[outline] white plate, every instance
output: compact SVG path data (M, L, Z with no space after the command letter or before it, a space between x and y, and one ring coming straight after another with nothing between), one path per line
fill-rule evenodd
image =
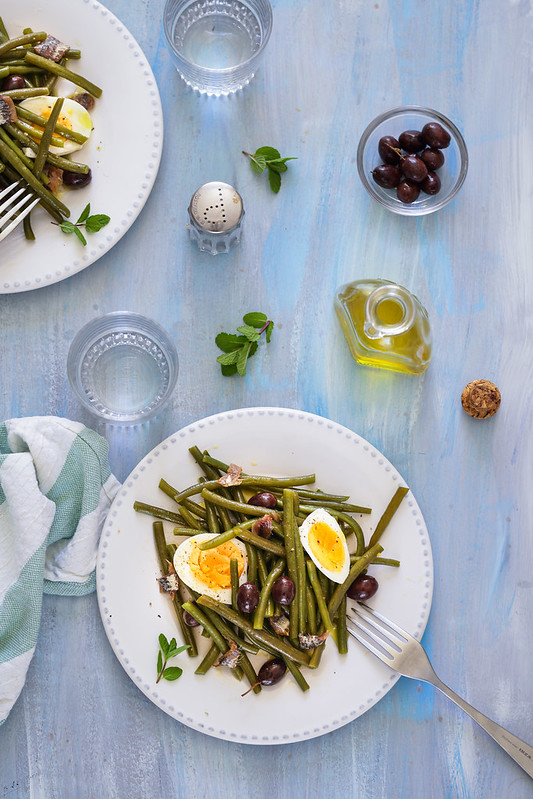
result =
M372 707L399 678L351 638L348 655L340 657L332 640L327 644L319 669L304 671L311 689L303 693L288 673L280 683L257 694L241 695L247 686L217 668L202 677L193 674L198 661L182 653L173 664L184 667L180 680L155 684L158 635L163 632L169 639L176 634L176 624L168 597L159 593L156 577L160 575L152 534L152 519L134 512L134 499L172 508L172 501L157 488L161 477L179 489L196 482L201 472L187 450L195 444L225 462L233 461L249 473L287 475L316 472L318 488L348 494L352 502L374 508L372 514L360 518L367 539L402 478L384 456L365 440L344 427L316 415L287 409L255 408L219 413L181 429L149 453L129 476L114 502L103 529L97 568L97 586L100 611L111 646L129 676L153 703L170 715L194 729L219 738L253 744L277 744L309 739L345 725ZM409 492L383 536L384 555L401 559L400 569L383 566L371 567L381 586L371 604L418 638L422 637L431 606L433 574L431 548L425 523L414 497ZM166 523L167 539L172 536L172 524Z
M0 244L0 293L11 293L31 290L60 281L92 264L115 244L131 226L145 204L154 183L161 156L163 133L162 109L155 78L143 52L131 34L111 12L94 0L48 0L40 4L32 0L17 0L2 11L3 19L10 36L20 35L25 27L48 32L82 52L82 59L69 61L69 67L101 87L103 92L91 114L94 125L93 134L83 149L70 157L90 164L93 175L92 183L84 189L66 192L62 198L71 210L71 220L75 221L89 201L93 213L107 213L111 218L110 224L97 233L87 235L88 245L84 248L74 235L66 235L50 224L50 218L41 208L32 213L32 223L36 237L36 242L26 242L21 226ZM72 93L74 85L65 81L66 93Z

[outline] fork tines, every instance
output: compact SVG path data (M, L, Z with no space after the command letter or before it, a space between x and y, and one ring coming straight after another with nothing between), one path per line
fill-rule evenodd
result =
M351 608L351 613L347 613L347 628L351 635L383 661L392 667L392 662L398 654L402 652L402 648L408 641L403 630L377 612L362 603L359 603Z
M0 192L0 241L8 235L27 215L39 201L39 198L30 193L26 185L20 182L12 183Z

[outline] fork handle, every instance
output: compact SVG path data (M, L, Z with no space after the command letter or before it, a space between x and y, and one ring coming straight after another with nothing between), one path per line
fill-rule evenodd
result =
M520 739L492 720L481 713L456 694L437 677L432 683L436 687L464 711L488 733L529 776L533 778L533 747Z

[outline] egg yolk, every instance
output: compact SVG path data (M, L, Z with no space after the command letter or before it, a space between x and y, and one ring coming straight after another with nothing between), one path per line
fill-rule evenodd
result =
M193 575L202 583L210 588L217 589L226 589L231 588L230 563L231 558L238 560L238 574L241 575L244 569L244 555L233 542L229 541L212 549L201 551L196 544L191 553L189 563Z
M330 526L323 522L318 521L313 524L309 530L308 539L310 549L315 558L319 561L323 568L331 572L340 572L344 566L345 558L345 551L342 540L339 536Z

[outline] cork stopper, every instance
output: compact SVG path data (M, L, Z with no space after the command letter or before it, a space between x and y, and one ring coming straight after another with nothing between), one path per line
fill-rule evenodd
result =
M501 402L501 397L500 392L496 385L489 381L484 379L479 379L473 381L466 385L462 392L461 399L462 405L465 411L472 417L481 419L490 417L495 414L499 407Z

